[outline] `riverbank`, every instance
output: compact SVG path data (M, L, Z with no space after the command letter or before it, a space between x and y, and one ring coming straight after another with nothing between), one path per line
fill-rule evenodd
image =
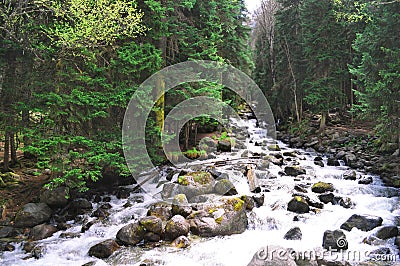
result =
M323 131L319 131L319 117L315 115L306 115L300 126L295 122L278 125L277 138L291 147L296 148L301 148L307 151L314 151L326 155L329 159L327 164L334 165L339 165L342 161L345 165L354 169L380 176L385 185L398 188L400 187L400 159L399 152L395 144L386 145L385 148L379 147L379 140L376 136L371 123L352 120L349 115L331 114L328 120L327 125Z

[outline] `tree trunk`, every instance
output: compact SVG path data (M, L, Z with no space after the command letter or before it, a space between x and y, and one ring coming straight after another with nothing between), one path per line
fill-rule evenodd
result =
M17 164L18 160L17 160L16 143L15 138L16 134L12 132L10 132L10 140L9 138L10 144L11 160L11 165L14 166Z
M297 96L297 83L293 68L292 66L290 53L288 44L286 38L285 39L285 51L288 63L289 70L291 74L293 81L293 89L292 89L294 96L294 100L296 116L297 122L299 123L301 122L301 118L299 110L299 106Z
M326 125L327 115L328 117L328 112L324 111L325 112L322 112L320 123L320 128L318 129L322 132L325 129Z
M9 159L10 159L9 155L10 151L9 152L10 142L10 135L9 131L6 131L5 133L4 150L4 155L3 160L4 158L3 167L3 171L8 172L10 170L9 165Z

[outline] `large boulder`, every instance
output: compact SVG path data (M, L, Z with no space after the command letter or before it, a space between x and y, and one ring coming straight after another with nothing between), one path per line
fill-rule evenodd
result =
M212 152L217 150L217 144L212 138L208 137L205 137L201 139L199 143L199 150L205 150L207 152Z
M87 199L81 198L77 198L71 202L68 208L68 213L73 217L78 216L76 215L81 215L91 210L92 210L92 204Z
M304 213L308 213L310 209L307 200L300 196L294 196L289 202L287 208L288 211L290 211L301 214Z
M144 227L138 223L131 223L121 228L118 232L116 236L117 241L119 244L126 245L135 245L142 241L144 239L145 231Z
M40 202L41 202L45 203L52 208L62 208L64 207L68 204L67 193L66 187L56 187L58 188L50 189L46 189L41 193L40 198Z
M390 226L385 226L381 228L379 228L377 232L376 231L375 236L379 238L380 239L386 240L387 239L398 236L399 231L398 230L397 226L393 226L394 225Z
M215 181L211 174L207 172L193 172L187 174L183 176L178 176L178 183L168 183L164 184L162 194L163 199L170 199L179 194L185 194L188 200L194 197L200 195L213 193L214 189Z
M177 194L179 195L175 195L172 202L172 214L175 215L181 215L184 217L186 217L191 213L192 209L189 203L185 194Z
M297 266L296 262L291 254L291 250L278 246L271 245L262 248L256 252L252 259L247 266Z
M305 170L302 168L298 166L286 166L284 170L286 175L292 176L296 176L304 174L306 174L306 170Z
M348 243L346 239L346 236L342 230L336 230L332 231L328 230L324 232L323 239L323 245L322 243L323 248L324 248L328 250L344 250L348 249Z
M147 232L151 232L160 235L162 235L163 231L163 226L162 221L160 218L153 216L148 216L140 219L139 224L144 227Z
M165 239L168 240L173 240L180 236L184 236L188 234L190 230L190 226L183 216L179 215L175 215L168 221L167 222L165 228Z
M55 227L51 225L43 224L39 224L41 225L37 225L31 229L29 236L29 239L34 241L41 240L47 238L51 236L56 232L59 230Z
M89 256L100 258L100 259L107 258L112 255L115 251L119 249L120 247L114 240L110 239L109 239L92 246L89 250Z
M295 228L291 228L284 236L284 239L289 240L301 240L302 238L302 233L299 227L293 227Z
M172 213L170 208L161 204L154 204L152 205L151 205L147 213L148 216L154 216L159 218L163 221L167 221L168 220L172 217Z
M381 217L369 215L362 215L354 214L344 223L342 224L340 228L344 230L351 231L351 229L355 227L363 231L369 231L381 225L382 225L383 220Z
M217 146L217 150L221 152L231 152L232 148L231 140L228 138L229 139L219 140Z
M224 198L219 202L212 205L196 206L200 209L198 215L194 214L189 217L190 227L192 233L201 236L208 237L222 235L229 235L242 233L246 230L248 222L247 217L245 212L246 206L245 202L241 199L237 198Z
M32 227L39 224L46 222L50 220L52 214L52 210L51 209L47 204L43 203L29 203L24 205L23 209L19 211L16 215L14 225L17 227Z
M217 182L214 187L215 193L219 195L236 195L238 194L236 189L234 185L230 180L226 179L222 179L218 181Z
M321 193L332 192L334 191L334 187L333 184L329 183L321 182L316 182L312 187L312 192L317 193Z

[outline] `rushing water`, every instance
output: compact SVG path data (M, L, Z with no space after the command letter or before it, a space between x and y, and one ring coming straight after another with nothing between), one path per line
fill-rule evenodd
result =
M314 165L313 160L316 154L297 149L291 149L279 142L282 151L293 151L298 156L287 163L298 162L308 173L304 180L287 176L281 176L282 167L271 163L269 169L257 170L257 176L261 178L260 183L264 189L265 199L264 205L248 213L249 221L248 229L242 234L220 237L202 238L191 235L191 247L184 249L178 249L163 245L154 248L132 247L124 247L114 253L110 258L102 260L87 256L90 247L106 239L114 238L119 229L132 221L132 217L137 218L145 216L149 205L154 202L153 198L146 194L131 193L129 198L120 200L112 195L110 216L103 221L95 224L85 233L80 233L82 222L69 221L72 226L68 230L55 233L52 237L39 241L44 247L43 255L40 259L30 258L26 259L27 255L22 249L22 244L15 244L16 250L12 252L5 252L0 258L0 265L80 265L94 261L96 265L137 265L146 260L154 262L154 265L216 265L239 266L248 264L257 250L268 245L275 245L292 248L298 251L311 251L322 252L322 239L324 231L338 229L352 214L368 214L382 217L384 225L397 225L400 216L398 190L383 186L378 177L372 175L374 182L369 185L361 185L354 181L342 179L342 173L349 169L344 166L335 167L329 166L322 167ZM339 205L326 204L319 213L296 214L286 210L287 205L295 191L294 186L298 184L312 184L319 181L330 182L336 188L335 195L346 197L350 197L355 207L347 210ZM218 171L227 173L236 186L239 194L250 194L246 180L240 170L252 159L246 159L218 167ZM257 128L254 119L239 125L247 128L249 135L245 142L248 150L253 153L265 154L269 153L265 147L255 145L255 142L262 142L266 135L264 130ZM355 228L350 232L345 231L350 250L362 254L382 247L364 244L363 240L375 231L364 232ZM296 226L300 227L303 236L302 240L284 240L283 236L287 231ZM239 150L234 153L218 155L216 159L205 161L201 164L207 164L226 158L240 158L244 150ZM393 239L384 243L384 247L390 248L393 254L398 254ZM60 238L60 233L78 233L76 238ZM317 198L308 185L308 196ZM124 206L128 201L133 203L131 207ZM139 198L144 198L142 203L135 202ZM358 175L366 176L368 174L357 172ZM94 210L99 204L93 203ZM87 216L86 221L93 219ZM195 167L200 167L198 161Z

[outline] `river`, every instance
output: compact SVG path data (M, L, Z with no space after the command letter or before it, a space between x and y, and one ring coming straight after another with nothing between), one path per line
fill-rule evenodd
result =
M191 245L185 249L179 249L164 245L153 247L123 247L107 259L101 260L89 256L88 251L90 247L103 240L113 238L121 227L140 217L145 216L149 205L155 201L149 194L137 193L132 192L128 199L118 199L112 195L110 214L108 218L91 226L86 232L81 233L82 222L69 221L71 228L56 233L51 237L38 242L45 248L40 259L31 258L25 259L27 255L22 249L22 244L15 243L16 249L12 252L5 252L0 258L0 265L82 265L91 261L95 265L194 265L215 265L238 266L247 265L259 248L271 245L279 246L305 252L307 251L322 252L322 239L325 231L338 229L353 214L382 216L383 225L399 225L400 209L398 189L383 186L378 176L372 176L373 182L367 185L359 184L354 180L343 180L343 173L349 169L345 166L326 166L327 158L321 155L325 167L314 165L314 159L318 154L310 150L293 149L278 141L281 151L270 152L264 145L259 146L265 136L264 130L257 127L255 120L250 120L241 125L250 134L243 142L251 154L260 154L264 155L280 153L291 154L291 156L284 156L284 167L270 162L269 168L259 167L256 171L265 198L264 205L247 213L249 222L247 230L241 234L203 238L190 235ZM294 189L296 185L305 188L307 195L313 200L318 201L317 194L311 192L311 185L319 181L332 183L335 189L334 195L351 199L353 207L347 208L329 203L322 208L305 214L298 214L287 210L287 206L293 194L299 192ZM393 238L376 245L364 244L364 240L378 229L367 232L354 228L350 232L345 231L350 250L362 254L366 254L381 247L389 248L392 254L398 254ZM232 163L216 166L217 170L227 174L240 194L250 195L249 187L241 169L258 160L245 158ZM220 154L216 158L203 161L204 165L223 160L240 158L245 150L241 149L233 152ZM296 164L306 171L306 175L299 177L288 176L282 173L285 165ZM302 234L302 240L285 240L283 237L287 231L294 227L300 227ZM60 238L61 233L76 233L74 238ZM368 259L362 255L360 259L347 259L350 263L356 265L358 261ZM81 220L89 221L95 219L88 215ZM357 172L358 176L370 176L365 173ZM93 203L93 209L97 209L100 203ZM191 168L191 164L180 167ZM131 206L127 206L126 202L132 202ZM198 161L195 167L200 167Z

